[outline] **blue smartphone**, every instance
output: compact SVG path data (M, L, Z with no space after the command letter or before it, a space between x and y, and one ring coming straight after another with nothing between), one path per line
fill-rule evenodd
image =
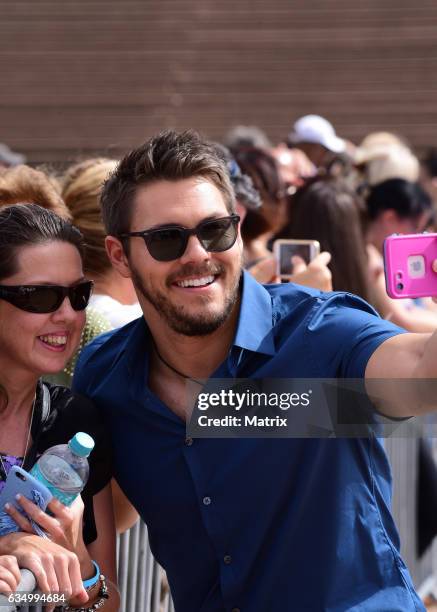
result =
M4 509L5 504L9 503L19 510L22 514L26 514L23 509L16 499L16 494L21 494L29 500L38 505L41 509L45 511L53 496L47 487L35 478L29 473L23 469L17 466L13 466L10 470L8 474L5 486L0 494L0 509Z

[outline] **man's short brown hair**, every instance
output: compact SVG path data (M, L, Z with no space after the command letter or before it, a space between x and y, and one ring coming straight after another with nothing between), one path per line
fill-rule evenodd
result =
M205 141L195 132L190 130L180 133L171 130L167 130L160 133L124 157L104 185L101 198L103 220L108 234L116 236L129 231L135 194L138 188L159 181L174 181L198 177L204 178L216 186L222 194L226 206L230 214L235 211L235 199L226 165L209 143Z

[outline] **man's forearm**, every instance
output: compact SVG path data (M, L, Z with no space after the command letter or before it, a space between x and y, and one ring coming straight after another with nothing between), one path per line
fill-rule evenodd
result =
M390 417L402 417L417 416L437 409L437 331L432 334L402 334L389 339L378 348L369 360L366 370L366 389L380 412Z
M417 404L414 414L418 415L437 410L437 330L433 334L429 334L424 343L422 353L419 358L413 376L416 382L415 389L416 387Z
M417 367L414 373L415 378L437 379L437 330L431 334L423 334L424 338L423 350L418 360Z

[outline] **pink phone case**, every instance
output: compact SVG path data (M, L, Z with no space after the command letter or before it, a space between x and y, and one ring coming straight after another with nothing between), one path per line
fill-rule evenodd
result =
M384 264L387 294L393 298L413 298L433 296L437 296L437 275L432 269L432 263L437 257L437 234L413 234L409 235L394 235L387 238L384 243Z

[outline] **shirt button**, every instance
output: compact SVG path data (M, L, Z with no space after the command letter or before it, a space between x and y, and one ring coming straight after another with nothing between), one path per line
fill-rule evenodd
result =
M225 555L223 559L224 563L228 565L231 564L232 560L232 557L229 555Z
M203 503L206 507L207 506L211 504L211 498L208 496L207 496L203 498Z
M194 442L192 438L191 437L187 437L185 440L185 445L188 446L192 446L193 442Z

